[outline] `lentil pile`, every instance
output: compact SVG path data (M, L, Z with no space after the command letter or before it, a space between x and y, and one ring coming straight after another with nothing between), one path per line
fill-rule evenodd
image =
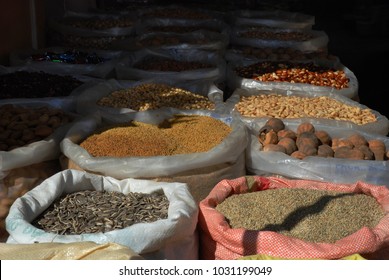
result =
M333 243L365 227L374 228L384 216L385 212L377 201L372 197L364 194L348 193L309 189L295 189L283 188L281 189L272 189L256 192L233 195L227 198L223 202L216 206L216 210L223 214L232 228L244 228L248 230L269 231L277 232L287 236L298 238L306 241L318 243L322 242Z
M235 72L241 77L249 79L252 79L263 82L280 82L301 83L310 84L316 86L326 86L338 89L349 88L349 79L343 70L337 70L322 66L318 66L311 62L305 63L293 62L287 61L283 62L279 61L264 61L241 67L236 67Z
M187 110L195 109L210 110L214 110L216 105L206 97L181 88L171 86L164 84L147 83L133 87L114 91L97 101L97 105L116 108L128 108L137 111L143 111L156 109L164 107L170 107Z
M67 18L62 20L62 23L76 28L82 28L96 30L101 30L105 29L118 27L122 28L126 27L130 27L134 25L134 20L128 17L121 17L119 18Z
M159 125L155 125L134 121L127 124L123 124L112 127L105 128L91 135L81 142L80 146L86 150L94 157L108 156L117 157L146 156L166 156L180 154L199 153L208 151L221 143L224 139L231 132L231 128L226 124L221 121L208 116L192 115L177 115L172 118L166 120Z
M16 72L0 75L0 99L25 98L59 97L63 96L67 96L76 88L84 83L68 75L64 75L64 76L40 72L16 71Z
M162 219L166 219L168 215L169 202L167 198L164 194L154 193L150 194L131 192L126 195L119 192L97 191L86 190L65 195L60 198L51 204L49 208L33 221L32 224L45 231L63 235L76 234L106 232L118 229L122 229L138 223L150 223Z
M324 96L320 97L311 97L289 96L278 94L259 94L261 95L241 96L239 101L234 108L243 116L248 117L263 117L267 116L281 118L302 118L307 117L322 118L338 120L350 121L356 124L361 125L376 122L377 118L371 109L363 109L359 107L345 104L335 99Z
M151 26L147 28L146 32L164 32L183 33L188 33L197 31L202 30L207 30L213 32L220 32L218 29L211 26L178 26L170 25L168 26Z

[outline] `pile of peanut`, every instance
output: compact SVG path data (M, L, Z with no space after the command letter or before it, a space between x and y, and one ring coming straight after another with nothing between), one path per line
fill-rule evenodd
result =
M316 97L304 97L293 95L288 96L279 94L258 94L260 95L241 96L239 102L235 105L235 109L244 117L265 117L288 118L302 118L306 117L321 118L348 121L361 125L376 122L377 118L371 109L363 109L357 106L348 105L337 100L326 96Z
M217 67L210 64L196 61L182 61L173 59L158 57L146 57L133 65L135 68L148 71L164 71L162 72L170 71L177 72L194 70L201 69L212 68Z
M117 108L128 108L137 111L143 111L156 109L164 107L170 107L187 110L195 109L204 110L215 110L215 104L206 97L181 88L170 86L165 84L151 83L146 83L133 87L114 91L97 101L97 105L101 106Z
M389 159L389 151L383 141L379 139L367 139L362 135L356 132L347 137L341 138L331 137L328 132L321 130L317 130L310 122L303 122L297 127L296 131L286 128L282 120L277 118L270 118L259 131L258 135L258 139L262 146L262 151L282 152L294 158L303 159L308 156L315 156L331 158L338 158L354 160L372 160L385 161Z
M286 61L285 62L277 61L264 61L245 66L235 68L235 72L241 77L249 79L252 79L263 82L279 82L300 83L309 84L315 86L323 86L332 87L338 89L349 88L349 79L343 70L338 70L322 66L318 66L311 62L307 63Z
M59 127L71 121L71 117L62 110L48 107L30 108L18 107L11 104L0 106L0 151L9 151L16 148L24 146L28 144L42 140L49 136Z

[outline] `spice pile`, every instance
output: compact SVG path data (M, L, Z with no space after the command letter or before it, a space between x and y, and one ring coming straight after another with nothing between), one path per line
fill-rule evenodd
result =
M153 156L166 156L180 154L199 153L208 151L218 145L228 136L231 131L231 127L219 120L208 116L192 115L177 115L172 118L166 120L159 125L155 125L134 121L127 124L123 124L104 128L91 135L81 142L80 146L95 157L109 156L114 157Z

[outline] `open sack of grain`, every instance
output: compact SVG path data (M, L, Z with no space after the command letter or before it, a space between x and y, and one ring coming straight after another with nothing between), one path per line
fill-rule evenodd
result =
M198 207L190 194L186 185L182 183L168 183L134 179L130 178L119 180L110 177L92 174L75 170L64 170L50 177L15 201L6 219L6 228L10 235L6 243L30 244L36 242L40 243L51 242L66 243L86 241L91 241L100 244L111 242L126 246L146 259L198 259L198 239L195 231L198 217Z
M120 179L126 178L149 179L160 181L180 182L187 183L191 193L197 202L203 199L220 179L233 178L245 175L245 151L248 138L246 128L242 122L229 116L224 117L208 111L194 110L180 110L172 108L116 115L96 114L87 116L73 125L61 144L61 150L64 156L62 168L74 168L105 175Z
M255 255L267 255L271 257L291 259L340 259L355 254L368 255L372 260L382 255L382 249L388 254L389 234L389 191L386 187L359 182L348 184L321 182L312 180L284 179L269 177L251 176L253 177L242 177L231 180L224 180L217 184L208 196L200 202L199 226L200 230L200 259L235 259Z
M143 258L128 247L114 243L109 243L99 244L89 241L79 241L81 242L61 243L49 242L45 243L23 244L0 243L0 259L3 260L143 260Z

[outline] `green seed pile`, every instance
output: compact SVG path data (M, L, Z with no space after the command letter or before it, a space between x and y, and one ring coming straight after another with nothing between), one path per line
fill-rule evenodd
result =
M159 125L155 125L134 121L127 124L123 124L103 129L93 134L80 143L80 146L86 150L94 157L107 156L118 157L141 156L166 156L178 154L182 154L206 152L218 145L226 138L231 131L229 126L223 122L212 117L196 115L177 115L172 118L165 121Z
M320 243L320 242L333 243L365 227L374 228L384 216L385 212L375 198L364 194L348 193L309 189L295 189L283 188L233 195L227 198L215 208L227 219L231 228L244 228L249 230L272 231L311 242Z

